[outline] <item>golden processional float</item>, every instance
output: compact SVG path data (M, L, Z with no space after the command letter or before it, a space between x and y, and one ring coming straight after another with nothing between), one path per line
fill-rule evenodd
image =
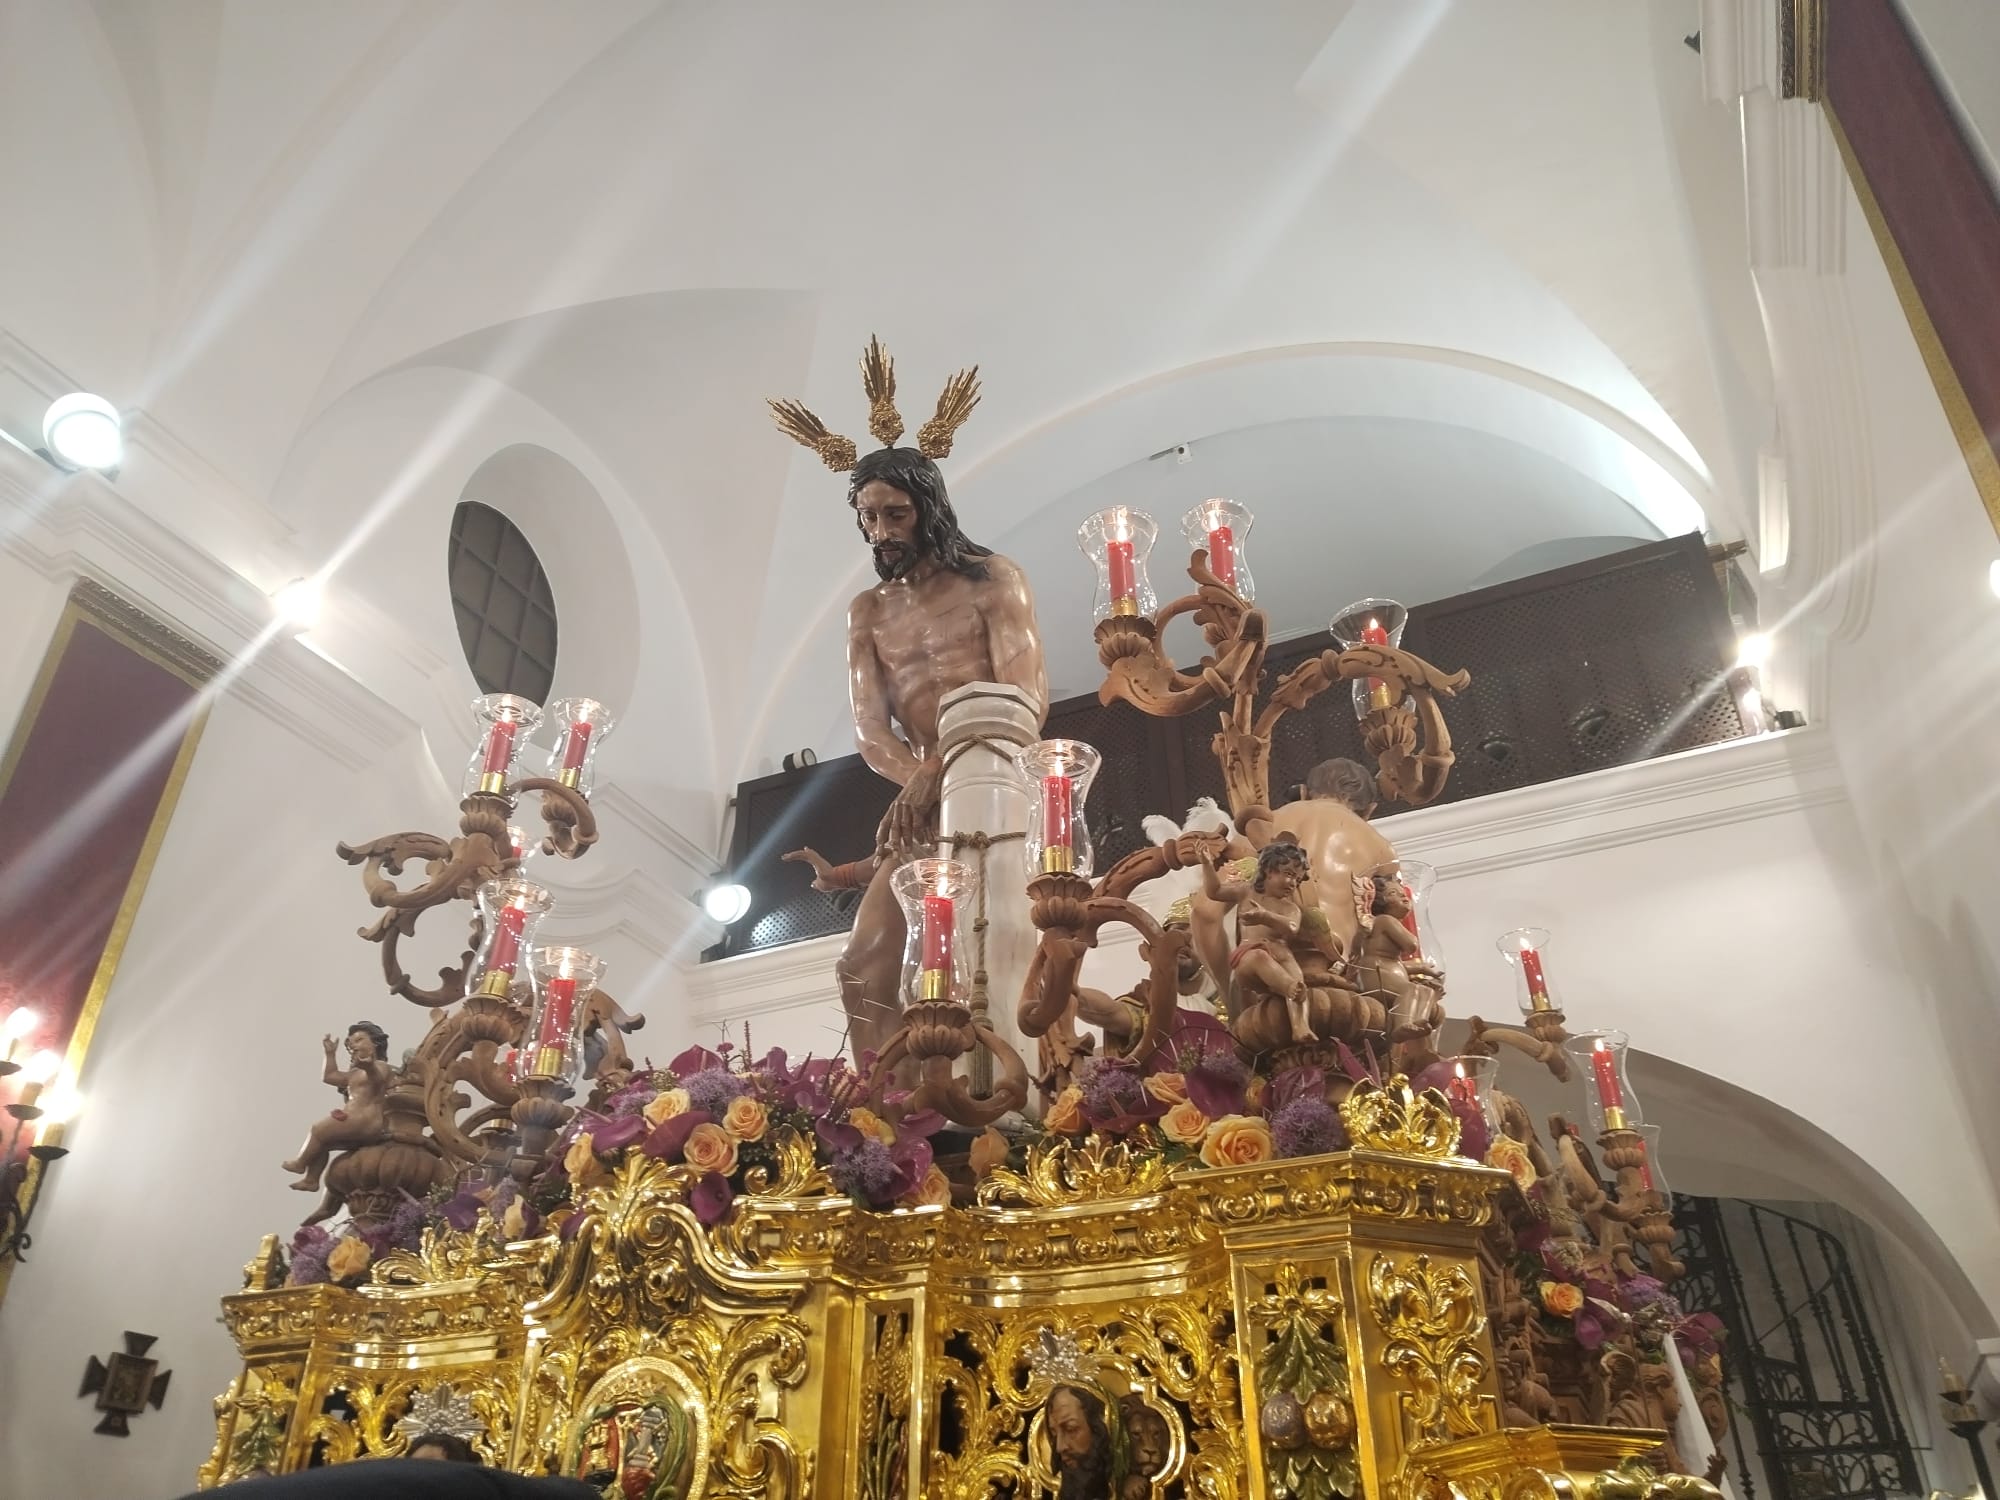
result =
M582 1477L622 1500L1249 1496L1624 1500L1713 1494L1725 1411L1715 1322L1678 1307L1668 1197L1614 1031L1566 1036L1540 932L1504 936L1524 1015L1520 1027L1473 1022L1466 1054L1438 1056L1444 978L1425 904L1430 876L1337 799L1267 806L1272 726L1328 688L1348 682L1380 787L1412 805L1440 794L1453 759L1439 701L1467 683L1400 649L1402 606L1366 599L1334 621L1339 645L1284 675L1258 705L1268 631L1243 558L1248 512L1210 500L1187 517L1194 593L1156 609L1145 571L1155 523L1129 507L1094 516L1080 534L1097 567L1102 696L1163 717L1217 708L1231 826L1167 838L1096 873L1083 806L1097 753L1073 741L1043 741L1018 756L1031 793L1026 880L1039 941L1018 1005L1035 1072L987 1022L973 877L954 859L913 859L895 877L907 920L902 1028L863 1072L843 1061L692 1047L663 1069L635 1065L623 1038L642 1023L605 993L596 956L535 941L551 896L526 873L532 856L579 858L598 837L588 792L611 717L591 699L555 703L547 774L518 773L543 711L519 697L487 696L455 839L406 832L339 851L362 870L389 990L429 1011L430 1028L398 1067L373 1022L326 1041L326 1078L344 1097L286 1168L324 1199L288 1246L269 1235L222 1308L244 1368L217 1402L218 1436L201 1483L403 1452L420 1433L458 1432L494 1465ZM1492 1077L1502 1045L1585 1085L1590 1132L1552 1116L1549 1143ZM427 989L396 957L425 911L475 902L468 952ZM1082 957L1115 925L1136 928L1146 973L1121 997L1080 986ZM1198 666L1175 667L1161 635L1186 614L1206 642ZM537 849L513 819L532 794L548 831ZM1169 877L1186 887L1162 917L1141 897Z

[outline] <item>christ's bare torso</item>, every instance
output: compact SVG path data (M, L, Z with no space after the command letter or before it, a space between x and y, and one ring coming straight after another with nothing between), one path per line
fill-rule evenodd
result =
M940 569L923 577L888 581L857 596L850 610L850 651L858 735L872 766L895 781L907 780L893 760L870 753L869 734L869 720L877 714L892 720L913 763L936 755L940 700L947 694L972 682L999 682L1024 688L1046 709L1046 685L1027 583L1014 563L998 555L984 559L989 577L980 580Z

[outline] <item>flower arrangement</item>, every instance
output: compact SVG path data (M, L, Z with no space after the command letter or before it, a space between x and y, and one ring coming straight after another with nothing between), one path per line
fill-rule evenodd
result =
M1631 1333L1643 1357L1654 1362L1665 1360L1665 1342L1670 1336L1690 1371L1719 1356L1724 1329L1713 1313L1688 1314L1660 1281L1646 1274L1623 1274L1582 1241L1553 1236L1545 1223L1517 1236L1516 1274L1538 1311L1544 1332L1554 1337L1571 1337L1585 1351L1596 1351L1614 1338Z
M385 1226L306 1226L292 1241L292 1282L358 1284L385 1254L417 1250L426 1228L471 1230L485 1212L509 1240L568 1231L579 1198L634 1154L688 1170L688 1206L705 1226L723 1222L742 1193L780 1174L782 1145L805 1142L834 1189L871 1211L950 1203L953 1185L935 1159L932 1140L947 1123L935 1110L903 1110L908 1096L888 1095L881 1110L863 1101L863 1077L843 1060L809 1058L795 1066L781 1048L755 1058L725 1042L713 1050L696 1046L579 1107L558 1138L547 1168L524 1185L470 1181L441 1188L427 1200L408 1199ZM1345 1149L1348 1135L1319 1068L1296 1067L1267 1080L1251 1073L1222 1022L1205 1011L1183 1008L1168 1040L1144 1066L1117 1059L1086 1059L1074 1082L1051 1101L1041 1120L1004 1132L990 1128L972 1142L969 1156L975 1179L1004 1166L1021 1167L1036 1144L1093 1134L1179 1166L1242 1166ZM1380 1079L1375 1069L1341 1046L1337 1057L1348 1080Z

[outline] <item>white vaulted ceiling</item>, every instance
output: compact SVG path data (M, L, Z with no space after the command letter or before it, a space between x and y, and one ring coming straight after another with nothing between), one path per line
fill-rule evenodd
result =
M546 448L576 480L524 525L549 562L568 641L631 655L601 675L633 685L628 732L606 768L698 844L714 843L728 787L803 743L842 750L841 609L868 576L840 480L768 428L764 397L799 395L841 431L864 425L853 361L871 331L894 351L912 428L951 369L978 362L987 394L946 467L968 532L1020 556L1041 596L1058 689L1093 687L1076 521L1113 498L1174 518L1201 494L1232 494L1256 510L1255 566L1281 629L1312 629L1352 593L1439 597L1583 538L1647 538L1703 526L1742 535L1770 374L1737 361L1754 308L1689 203L1728 202L1729 136L1703 127L1691 4L1494 6L1406 0L981 5L484 1L271 6L255 0L14 0L0 7L0 191L0 328L77 381L151 417L274 525L230 562L265 586L275 543L310 566L341 559L332 596L396 623L457 670L436 536L469 475L512 444ZM335 608L330 652L366 676L367 642L342 642ZM585 687L590 663L565 659L558 687ZM1146 459L1192 441L1190 465Z

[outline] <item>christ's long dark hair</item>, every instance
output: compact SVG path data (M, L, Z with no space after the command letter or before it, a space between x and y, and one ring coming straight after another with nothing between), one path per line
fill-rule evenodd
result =
M1072 1385L1057 1385L1051 1389L1050 1402L1059 1393L1067 1393L1077 1402L1084 1415L1092 1437L1091 1451L1080 1461L1072 1466L1065 1466L1057 1459L1059 1478L1058 1500L1112 1500L1113 1452L1103 1401L1088 1390Z
M910 496L917 512L916 546L921 555L935 559L941 567L979 581L987 578L989 571L984 559L992 555L991 549L973 543L959 528L941 471L932 460L915 448L884 448L861 457L853 470L848 495L849 505L858 509L858 494L869 482L880 481Z

